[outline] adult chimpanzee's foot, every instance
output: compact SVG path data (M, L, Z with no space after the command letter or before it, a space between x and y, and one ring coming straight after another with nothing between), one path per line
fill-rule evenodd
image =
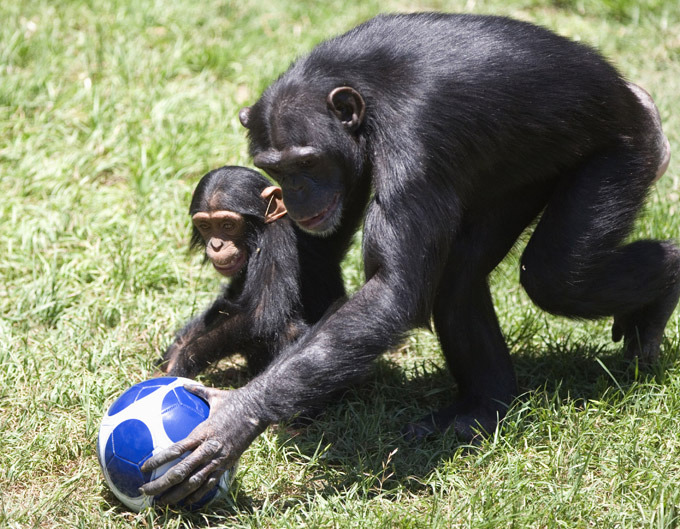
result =
M422 440L432 435L444 432L452 428L458 438L465 442L474 442L494 432L499 422L505 415L507 407L501 404L489 405L484 406L478 402L475 404L463 401L458 401L451 405L436 411L415 422L407 424L402 431L405 438L412 440Z
M680 283L665 293L656 301L630 314L615 317L612 329L612 339L616 342L623 340L623 349L625 357L631 360L637 358L641 364L650 364L658 358L663 338L665 326L680 298Z

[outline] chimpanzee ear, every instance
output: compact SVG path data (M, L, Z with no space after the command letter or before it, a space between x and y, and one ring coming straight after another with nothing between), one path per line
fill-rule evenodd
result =
M329 107L340 120L345 128L353 132L360 126L363 121L365 112L365 103L363 98L353 87L344 86L333 89L329 94L327 98L327 102Z
M251 107L243 107L239 112L238 117L239 115L239 120L243 127L247 129L249 128L248 124L250 115Z
M268 203L264 218L266 223L270 223L284 216L287 212L282 197L282 191L280 187L275 186L271 186L266 188L262 191L261 196Z

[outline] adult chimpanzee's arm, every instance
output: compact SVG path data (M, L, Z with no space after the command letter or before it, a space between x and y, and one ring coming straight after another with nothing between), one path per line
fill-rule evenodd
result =
M436 197L419 198L408 187L421 183L415 179L394 190L384 183L378 190L366 216L363 246L367 281L357 293L316 328L278 358L258 380L258 401L271 422L283 420L305 409L315 407L338 388L365 374L369 363L386 350L398 344L409 330L429 323L432 299L451 241L455 235L459 208L454 190ZM375 179L379 182L395 182L400 175L391 175Z
M158 479L141 487L145 494L156 496L159 504L173 504L185 498L189 504L197 501L216 485L222 473L233 465L248 446L268 425L287 418L308 408L317 407L335 391L366 371L368 364L383 351L398 342L411 325L409 311L405 304L399 307L398 295L392 284L376 273L359 291L316 330L286 350L259 376L242 388L226 391L201 387L186 387L208 402L210 407L210 417L198 426L188 437L148 460L142 468L145 472L171 461L188 451L194 451Z
M403 186L395 190L379 189L366 217L364 246L365 264L368 280L356 294L302 338L277 357L265 371L242 388L231 391L197 389L193 391L210 401L210 416L189 437L149 460L142 470L147 471L175 458L187 451L193 452L158 479L141 488L148 495L161 495L160 502L175 503L186 496L190 502L199 499L214 486L222 473L235 463L245 449L268 425L320 404L337 390L365 372L370 362L382 352L398 343L410 329L428 321L433 290L437 284L442 258L448 251L450 240L455 232L457 205L450 195L447 202L435 196L418 203L412 194ZM447 229L441 229L441 218L447 219Z

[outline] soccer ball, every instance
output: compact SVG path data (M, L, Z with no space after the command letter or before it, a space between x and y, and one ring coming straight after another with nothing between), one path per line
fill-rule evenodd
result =
M155 498L141 494L138 490L140 486L161 476L188 453L151 472L142 472L140 468L144 462L157 452L187 437L194 428L208 417L210 407L204 400L184 389L183 384L199 384L193 380L177 377L159 377L139 383L126 390L110 407L102 419L97 440L97 454L105 479L115 496L128 507L137 512L152 505ZM226 494L235 473L235 466L223 474L218 484L196 503L186 506L192 510L203 507Z

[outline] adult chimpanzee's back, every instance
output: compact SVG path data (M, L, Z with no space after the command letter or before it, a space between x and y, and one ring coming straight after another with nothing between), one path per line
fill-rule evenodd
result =
M253 162L279 182L290 217L305 230L323 237L347 225L348 196L355 187L370 182L374 190L363 224L366 284L312 332L285 351L250 385L221 397L225 411L206 439L217 442L221 449L192 456L182 472L147 488L153 494L186 479L209 460L224 469L266 425L313 406L363 372L377 355L400 342L409 330L433 320L447 361L460 392L455 402L408 428L413 437L452 427L461 438L470 439L477 429L492 430L517 392L512 363L493 308L487 278L531 222L541 215L521 260L520 280L533 300L548 311L577 318L614 317L613 338L625 340L625 352L649 362L657 356L666 323L680 295L680 251L671 243L652 240L623 243L654 179L664 171L670 154L653 100L644 90L627 82L592 49L526 23L490 16L419 14L378 17L314 49L274 82L254 105L239 112L240 121L248 128ZM154 459L155 466L176 453Z

